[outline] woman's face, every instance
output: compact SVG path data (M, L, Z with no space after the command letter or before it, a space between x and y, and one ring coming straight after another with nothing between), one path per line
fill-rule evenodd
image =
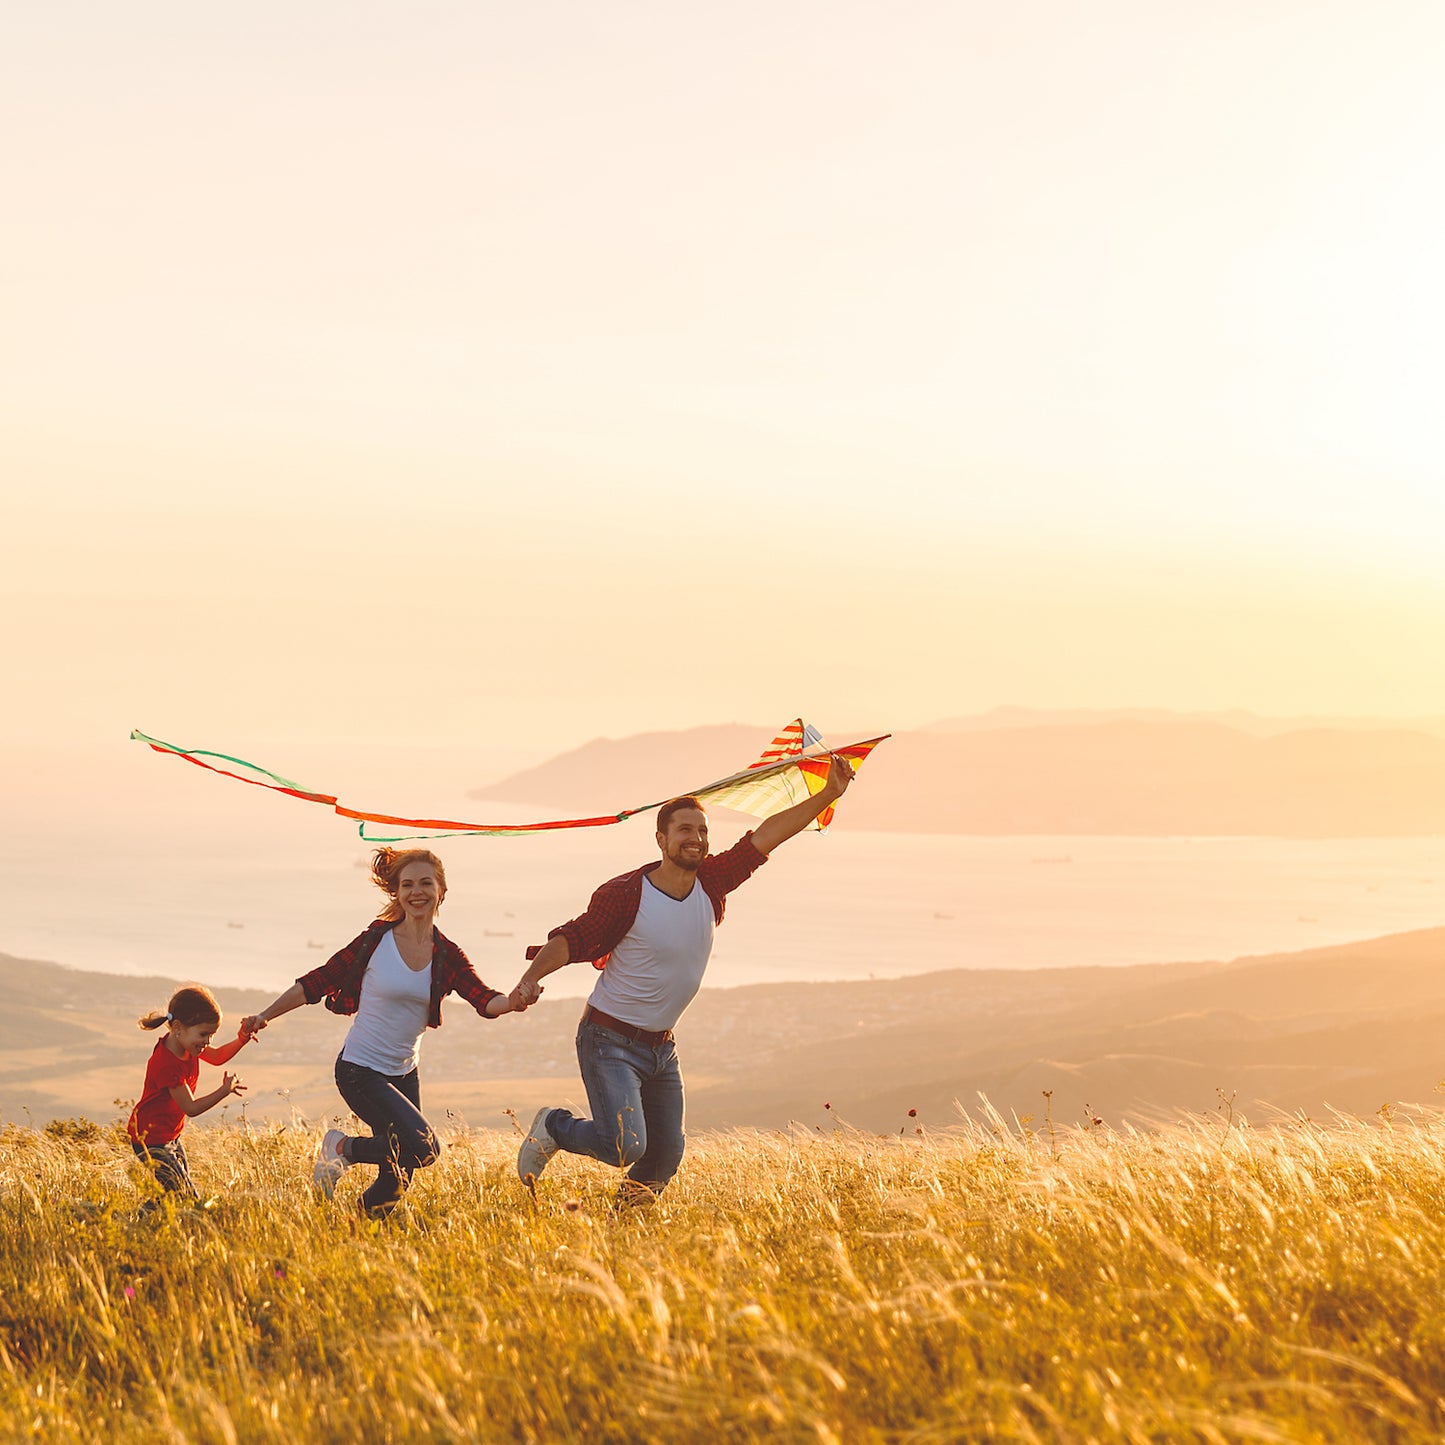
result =
M397 888L397 900L409 918L423 920L431 915L441 902L443 896L433 866L423 861L406 864L399 877Z

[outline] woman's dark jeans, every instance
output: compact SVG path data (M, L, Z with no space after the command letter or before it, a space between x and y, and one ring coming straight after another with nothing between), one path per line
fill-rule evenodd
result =
M395 1206L410 1182L412 1172L436 1162L441 1146L420 1109L418 1072L414 1070L403 1076L389 1076L338 1057L335 1069L336 1082L344 1102L372 1129L372 1137L350 1137L345 1149L350 1162L376 1164L380 1173L361 1198L362 1209L371 1217L385 1217Z

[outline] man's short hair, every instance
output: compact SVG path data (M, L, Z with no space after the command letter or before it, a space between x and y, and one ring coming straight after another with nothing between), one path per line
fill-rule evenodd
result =
M679 811L691 809L706 813L705 809L697 798L688 795L671 799L662 805L657 816L657 832L665 834L674 814Z

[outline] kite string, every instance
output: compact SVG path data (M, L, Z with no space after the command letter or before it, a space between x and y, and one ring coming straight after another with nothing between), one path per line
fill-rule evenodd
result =
M360 837L372 842L394 842L417 838L466 835L512 837L566 829L611 826L660 805L663 800L604 816L520 824L479 824L443 819L420 819L356 810L341 804L335 795L313 791L274 772L234 756L213 751L181 748L133 729L130 739L144 742L155 751L179 757L217 775L328 806L339 815L358 822ZM845 756L860 764L885 736L804 756L796 754L761 767L757 765L690 792L699 798L736 796L736 785L743 782L750 784L798 768L808 792L814 794L824 785L833 756ZM426 831L397 835L367 834L366 822ZM230 763L262 776L252 778L207 762L208 758Z

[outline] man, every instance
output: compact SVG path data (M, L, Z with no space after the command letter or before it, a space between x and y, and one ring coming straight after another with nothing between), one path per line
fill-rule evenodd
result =
M727 895L753 874L777 846L798 833L843 795L854 775L848 758L834 754L824 788L809 798L765 820L721 855L708 855L708 822L701 804L693 797L674 798L659 809L656 837L662 859L602 884L582 915L552 931L545 946L528 951L532 960L516 991L530 1002L541 992L540 980L572 961L589 960L602 970L579 1024L576 1049L593 1117L580 1119L565 1108L544 1107L538 1112L517 1157L518 1174L530 1187L558 1149L629 1168L619 1202L650 1202L674 1176L684 1153L684 1093L672 1030L701 985Z

